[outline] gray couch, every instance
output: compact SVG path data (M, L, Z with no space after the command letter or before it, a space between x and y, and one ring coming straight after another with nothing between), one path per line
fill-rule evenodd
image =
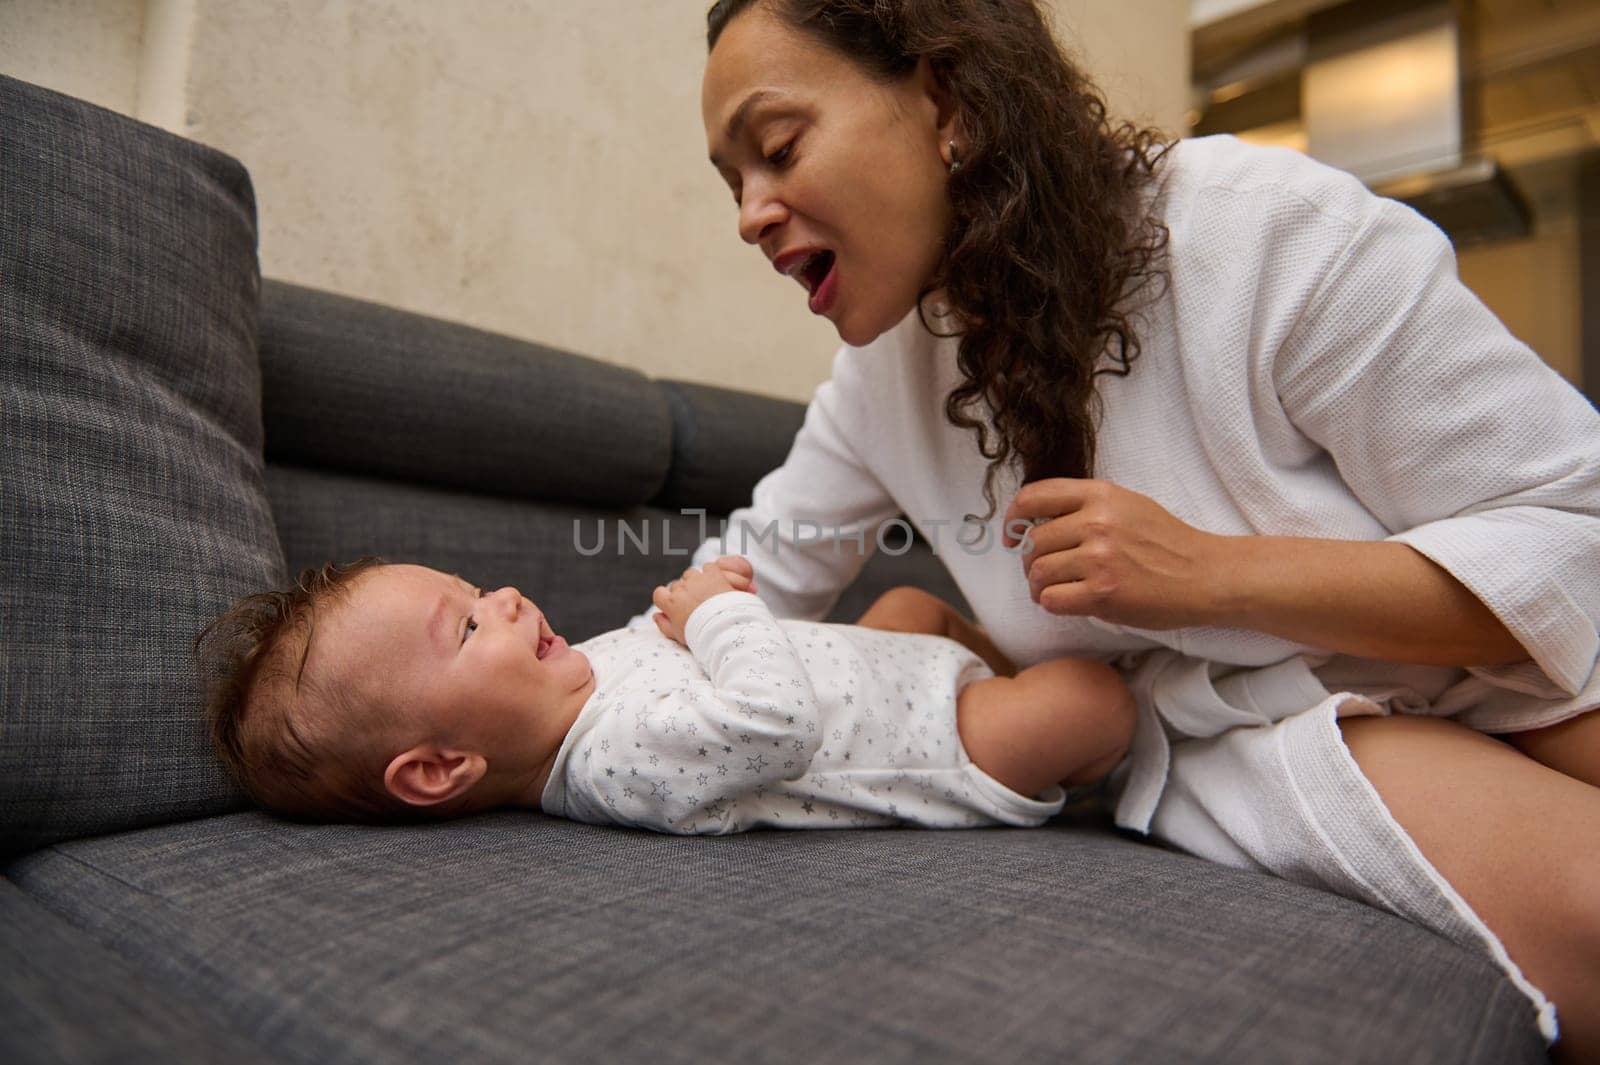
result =
M728 838L673 838L506 811L438 827L307 826L250 811L206 744L188 656L195 629L229 602L302 566L372 552L522 586L576 639L622 624L685 559L669 552L697 542L696 508L725 514L784 453L803 413L797 404L644 376L606 363L312 290L259 281L253 194L245 169L222 154L79 102L0 77L0 550L4 551L0 667L0 1061L648 1061L1535 1062L1546 1058L1529 1007L1492 964L1408 923L1334 896L1211 864L1117 833L1095 808L1076 808L1040 830L761 832ZM885 587L912 582L961 601L922 542L876 557L833 615L850 621ZM572 525L621 519L657 532L650 551L575 552Z

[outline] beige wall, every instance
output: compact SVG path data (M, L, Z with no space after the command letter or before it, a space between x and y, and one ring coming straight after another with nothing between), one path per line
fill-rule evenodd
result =
M257 189L264 274L367 298L583 352L642 370L802 399L825 377L838 340L829 325L807 313L802 294L737 237L732 199L706 160L699 108L705 0L485 0L456 4L399 0L2 0L0 69L145 119L235 154L250 168ZM1055 0L1058 29L1102 80L1116 110L1180 130L1189 80L1186 0Z
M140 60L139 54L145 5L141 2L97 2L93 0L0 0L0 72L65 92L128 115L136 113Z

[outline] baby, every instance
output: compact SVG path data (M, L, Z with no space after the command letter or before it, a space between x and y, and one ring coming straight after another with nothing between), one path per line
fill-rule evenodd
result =
M219 751L244 788L265 808L292 817L381 821L452 817L504 806L533 808L584 822L627 825L680 834L719 834L761 827L1038 825L1063 807L1064 787L1098 781L1120 761L1132 736L1135 707L1115 670L1091 661L1060 659L1016 671L981 631L933 595L902 587L882 596L854 626L775 619L756 593L749 561L730 555L654 590L654 627L617 629L570 647L534 603L509 586L485 593L462 579L429 568L373 561L306 572L294 590L249 596L197 639L211 680L210 719Z

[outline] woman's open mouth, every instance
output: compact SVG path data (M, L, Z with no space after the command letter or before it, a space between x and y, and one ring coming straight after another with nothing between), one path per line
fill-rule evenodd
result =
M812 257L800 271L800 275L810 293L809 308L814 314L825 314L832 306L837 296L838 285L837 276L837 262L835 253L825 250Z
M809 306L813 313L826 314L838 297L837 254L826 248L810 249L797 249L781 254L774 262L774 266L782 273L795 279L805 287L809 294Z

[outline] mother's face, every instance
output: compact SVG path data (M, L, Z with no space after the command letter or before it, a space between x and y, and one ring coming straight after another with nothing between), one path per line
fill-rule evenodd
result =
M793 273L813 311L829 318L845 343L864 345L897 323L913 308L918 291L939 261L951 220L946 185L954 118L946 95L935 83L924 60L912 75L887 87L871 79L849 59L795 31L761 7L753 7L730 22L709 58L703 82L702 110L712 162L735 194L740 237L759 248L780 270L796 262L810 265Z

